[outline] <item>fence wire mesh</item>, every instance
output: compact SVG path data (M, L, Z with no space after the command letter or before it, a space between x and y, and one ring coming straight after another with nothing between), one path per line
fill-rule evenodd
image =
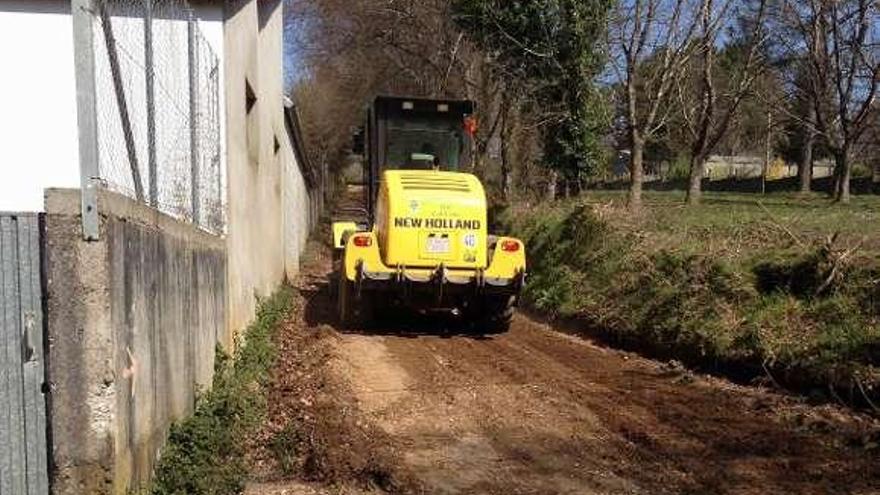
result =
M224 179L221 165L219 79L219 60L199 28L192 9L186 0L96 0L93 16L95 25L94 47L98 134L98 150L100 179L107 188L125 194L182 220L193 222L213 233L223 233L225 226Z

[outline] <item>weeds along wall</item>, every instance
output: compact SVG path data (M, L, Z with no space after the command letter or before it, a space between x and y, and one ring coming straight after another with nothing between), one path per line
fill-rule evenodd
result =
M171 424L191 414L198 391L210 386L213 374L215 349L225 332L226 256L223 240L111 191L98 195L102 211L99 241L84 241L80 233L80 193L75 190L48 190L47 195L46 240L49 347L49 380L52 385L50 408L54 491L55 495L127 493L147 482Z

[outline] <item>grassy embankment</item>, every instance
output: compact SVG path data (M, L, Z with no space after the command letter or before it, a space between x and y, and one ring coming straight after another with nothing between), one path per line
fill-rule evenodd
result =
M831 205L824 195L801 198L791 194L758 195L709 193L699 208L683 207L681 193L648 193L645 211L636 219L626 211L623 193L601 192L552 205L513 208L499 216L503 225L526 241L530 256L530 277L525 302L542 311L587 322L594 333L617 344L746 380L758 378L828 398L864 405L880 397L880 196L858 196L850 206Z

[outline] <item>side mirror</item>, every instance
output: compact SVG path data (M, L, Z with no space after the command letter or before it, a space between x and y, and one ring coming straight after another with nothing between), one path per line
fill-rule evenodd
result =
M364 128L360 127L353 133L352 138L352 153L360 155L363 155L365 151L365 135Z

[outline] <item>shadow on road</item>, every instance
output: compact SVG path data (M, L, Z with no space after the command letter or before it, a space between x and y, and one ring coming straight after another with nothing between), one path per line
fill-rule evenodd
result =
M437 312L423 313L401 306L392 305L377 311L372 321L365 325L352 328L343 328L340 324L337 314L335 295L328 276L312 276L308 288L303 290L303 294L308 302L305 311L305 320L310 326L327 325L342 333L383 336L394 336L414 338L422 336L434 336L443 338L464 337L476 340L491 340L495 335L484 332L469 322L446 312Z

